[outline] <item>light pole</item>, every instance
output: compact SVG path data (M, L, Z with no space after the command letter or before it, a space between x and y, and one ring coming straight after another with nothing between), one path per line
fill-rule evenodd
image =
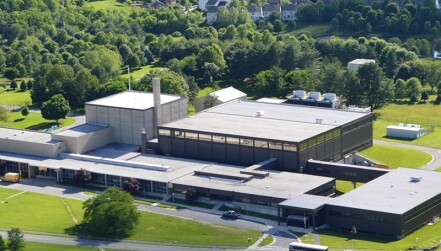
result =
M417 236L416 238L416 250L419 250L418 243L419 238Z

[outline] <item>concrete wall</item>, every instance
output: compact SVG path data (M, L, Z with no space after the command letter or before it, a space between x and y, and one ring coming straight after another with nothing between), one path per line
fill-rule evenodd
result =
M153 108L142 110L129 109L123 108L109 107L90 105L85 105L86 117L86 122L88 123L106 125L112 127L112 136L114 142L129 144L141 145L141 138L140 134L143 128L145 128L147 133L147 140L154 138L154 119ZM162 122L165 123L171 122L188 116L187 107L187 98L182 98L162 105Z
M42 143L23 141L15 140L11 139L1 138L0 141L0 149L3 151L12 153L32 155L36 156L53 158L59 154L65 151L65 142L58 142Z
M69 136L53 134L51 136L53 140L60 140L66 142L66 150L71 153L80 154L84 153L102 146L109 144L113 142L112 133L112 128L108 127L101 130L85 134L79 137L75 136Z

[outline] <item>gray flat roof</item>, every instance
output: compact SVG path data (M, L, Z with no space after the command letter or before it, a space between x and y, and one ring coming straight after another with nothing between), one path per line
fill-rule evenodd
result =
M183 119L163 125L163 127L198 131L203 132L221 134L227 134L255 138L261 138L294 142L300 142L318 134L325 132L339 126L368 115L370 113L355 112L323 108L317 108L287 104L280 104L266 103L251 101L232 101L203 111L191 117ZM257 111L263 111L264 115L258 116ZM317 124L315 119L321 119L322 124Z
M127 91L95 100L86 103L86 105L94 105L99 106L112 107L132 109L145 110L153 107L154 105L153 97L153 93L142 92L134 91ZM181 99L181 96L175 95L165 94L161 94L161 104L164 104L173 101Z
M51 144L60 142L58 141L52 141L51 138L51 134L47 133L43 133L34 131L26 130L22 130L6 128L0 128L0 138L5 139L20 141L38 143L47 143Z
M109 127L107 126L94 124L90 124L86 123L88 124L84 124L67 129L56 133L54 134L58 135L74 137L77 137L90 133L98 131Z
M441 173L432 171L421 170L417 169L400 168L381 176L367 183L362 186L336 198L328 203L328 205L382 212L397 214L402 214L433 198L441 193L441 188L440 184L441 178ZM420 182L412 182L410 177L421 177Z
M289 199L278 204L283 207L296 208L310 210L316 210L322 207L328 202L334 199L334 198L323 196L314 195L306 194L302 194L295 197L296 198Z
M173 183L183 185L201 187L218 190L263 196L285 199L289 199L310 191L318 187L334 180L333 178L294 173L273 171L268 170L269 176L262 179L260 178L255 178L246 182L242 182L226 179L222 179L204 176L188 175L173 180ZM225 167L219 168L219 166L210 166L204 169L205 170L220 170L231 173L239 172L244 168L232 167L229 168Z

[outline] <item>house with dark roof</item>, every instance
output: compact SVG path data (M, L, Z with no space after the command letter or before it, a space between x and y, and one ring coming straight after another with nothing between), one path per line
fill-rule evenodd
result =
M297 9L297 5L293 4L283 4L281 7L281 15L283 20L285 21L289 21L298 20L298 19L296 16Z
M282 6L278 5L267 4L262 7L263 13L263 17L265 21L268 21L269 17L270 17L271 13L281 13L281 7Z
M253 22L256 22L262 19L263 17L262 7L260 7L255 5L251 5L246 7L248 12L249 13L251 18Z
M206 6L207 12L207 23L208 25L212 25L217 19L218 6Z

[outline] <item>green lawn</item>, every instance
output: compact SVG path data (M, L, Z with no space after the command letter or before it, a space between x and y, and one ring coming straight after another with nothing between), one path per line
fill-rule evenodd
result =
M140 221L130 239L139 240L180 244L210 245L233 246L248 246L247 239L252 238L253 244L262 235L260 232L205 223L198 222L164 215L146 212L142 212Z
M261 232L211 224L201 223L196 221L142 211L140 221L130 239L156 242L216 246L237 246L244 247L248 245L247 239L252 237L253 243L263 234ZM60 197L53 196L15 190L4 188L0 188L0 201L6 201L6 203L0 203L0 227L4 228L17 227L23 230L29 230L54 233L65 233L65 230L71 228L75 225L74 221ZM76 220L81 221L83 212L82 209L82 201L64 198L63 199L70 208ZM17 196L8 199L7 198L13 195Z
M271 235L268 236L263 240L260 242L258 246L261 247L262 247L272 244L274 240L274 237Z
M352 182L348 181L336 180L336 193L339 195L346 193L354 189L353 184ZM364 183L357 182L356 185L358 187L364 184Z
M86 2L86 6L90 6L95 8L95 9L107 11L110 10L120 10L127 11L132 10L133 7L119 3L118 2L117 0L98 0L92 1L94 0L88 0L90 1Z
M102 249L94 247L76 246L67 245L53 244L44 243L32 242L25 242L25 246L24 251L36 251L34 250L43 251L61 251L59 250L68 251L96 251L100 250L113 251L118 251L115 249Z
M402 104L391 104L379 110L375 111L375 114L377 118L374 124L374 139L402 143L417 145L436 148L441 148L441 120L438 118L441 113L441 105L435 105L429 102L425 104L416 104L412 105ZM434 132L415 140L404 140L388 138L386 136L386 127L389 125L398 125L398 123L408 123L419 124L423 126L435 126ZM430 101L432 101L437 97L434 95L430 95Z
M29 106L33 103L32 102L30 95L30 91L26 91L24 92L17 90L11 90L9 89L5 90L4 88L0 88L0 104L4 105L17 106Z
M317 37L331 35L335 35L337 36L342 34L342 32L338 32L333 29L332 28L331 24L323 24L309 25L299 24L299 22L297 28L293 31L287 33L287 34L297 36L302 33L308 32L312 35L310 36Z
M42 130L50 127L56 124L55 121L46 120L42 117L40 113L31 112L26 116L22 116L20 112L11 112L9 118L8 122L0 121L0 127L6 127L20 129L38 130ZM60 126L65 126L73 124L75 121L75 119L68 116L65 120L60 120Z
M439 167L439 168L434 171L436 171L441 172L441 167Z
M402 250L406 250L411 247L415 247L417 237L418 239L418 246L421 248L427 248L436 244L441 238L440 234L441 232L441 222L431 226L425 226L400 240L383 239L376 237L357 235L354 241L354 249L373 250L391 250L395 251ZM351 233L338 232L329 230L319 230L321 244L329 247L330 249L335 250L351 249L352 247Z
M393 168L401 167L416 168L420 167L426 164L432 160L432 156L424 152L412 149L402 148L389 146L379 145L374 145L374 146L361 152L361 156L362 155L372 160L388 165Z
M212 87L206 87L202 89L198 92L197 98L199 98L203 97L212 92L216 90Z
M0 227L4 228L17 227L23 230L31 230L44 232L63 233L66 228L71 227L74 223L66 207L59 197L27 192L23 193L21 192L23 191L0 188L0 201L5 202L0 204L0 215L3 215L0 219ZM82 213L81 208L81 201L64 198L64 201L71 206L71 210L76 217L81 217ZM7 199L6 198L16 193L14 197Z
M139 80L140 79L150 71L156 69L164 69L163 67L159 67L154 65L148 65L141 67L132 71L132 68L130 73L131 77L135 80ZM125 69L124 72L125 73L120 76L127 78L128 78L127 69Z

